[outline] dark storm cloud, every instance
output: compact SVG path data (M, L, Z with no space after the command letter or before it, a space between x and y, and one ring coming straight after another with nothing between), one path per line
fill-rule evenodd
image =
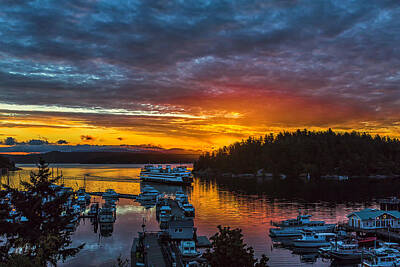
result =
M276 93L297 95L340 102L346 101L365 106L369 111L389 112L398 107L400 99L398 84L400 79L400 19L400 8L397 1L345 1L341 0L319 1L154 1L74 1L0 1L0 102L24 104L53 104L74 107L94 107L161 110L163 104L186 106L181 100L201 95L208 96L247 90L249 95ZM186 104L193 108L197 105L194 101ZM149 103L155 106L142 106Z

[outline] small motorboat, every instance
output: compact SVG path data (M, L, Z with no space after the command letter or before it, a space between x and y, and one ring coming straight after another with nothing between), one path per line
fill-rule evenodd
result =
M342 261L346 261L361 260L364 249L360 248L359 248L358 244L353 242L349 243L347 243L342 241L338 241L336 242L331 242L331 246L326 253L330 257L337 260Z
M196 257L200 255L201 253L196 249L195 242L192 240L188 241L181 241L179 247L181 253L183 257Z
M382 247L380 248L370 250L370 252L363 255L363 258L361 266L366 267L387 267L400 266L400 251L392 248Z
M114 223L115 221L114 211L113 211L112 207L106 206L100 209L98 213L98 219L99 223Z
M137 200L144 201L157 201L160 195L160 194L157 190L152 187L148 186L144 187L143 186L142 192L138 195Z
M188 203L186 203L182 205L182 208L184 212L184 215L187 217L194 217L195 215L195 209L193 205Z
M96 216L98 214L99 208L99 203L94 203L90 206L90 210L88 211L88 215L92 216Z
M309 231L321 233L332 232L334 229L336 225L334 224L325 224L321 225L309 226L305 226L299 227L301 226L293 227L273 228L269 230L271 238L272 237L298 237L302 236L302 232L305 231Z
M293 242L293 246L295 247L310 248L316 248L329 246L331 245L330 241L335 238L336 238L336 234L330 233L318 233L311 231L303 231L302 233L302 237L299 239L295 239Z

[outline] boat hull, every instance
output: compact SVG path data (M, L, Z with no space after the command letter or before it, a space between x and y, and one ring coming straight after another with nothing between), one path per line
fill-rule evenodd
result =
M325 226L311 227L303 227L283 228L274 228L270 229L270 236L273 237L297 237L302 235L302 230L307 230L315 232L330 232L334 230L335 225L323 225Z
M293 242L293 246L295 247L308 248L314 248L325 247L330 246L330 243L325 241L321 242L316 242L314 241L310 242L298 240L297 240Z
M334 251L330 251L329 253L328 251L328 255L333 258L337 260L345 261L356 260L361 260L362 254L361 252L349 253L342 253Z
M192 181L176 181L167 179L159 178L144 177L140 177L140 180L146 182L160 183L164 184L179 185L186 185L188 186L192 184Z

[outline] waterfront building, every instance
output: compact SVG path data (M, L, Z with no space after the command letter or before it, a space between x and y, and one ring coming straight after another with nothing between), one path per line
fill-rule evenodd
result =
M168 233L173 240L191 240L193 239L195 235L195 231L194 224L193 220L173 220L169 222L167 230Z
M359 211L353 212L348 215L348 224L350 227L363 229L367 230L370 229L393 228L400 228L400 211L386 211L374 209L364 209Z
M400 211L400 199L396 197L391 197L393 198L388 198L379 200L380 208L382 210L388 211L389 210L395 210Z

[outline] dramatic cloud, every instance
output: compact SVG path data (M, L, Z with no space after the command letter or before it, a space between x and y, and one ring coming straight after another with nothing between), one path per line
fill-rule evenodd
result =
M60 145L68 144L69 142L65 140L58 140L56 143Z
M287 128L318 128L331 127L342 130L353 129L400 136L400 19L400 5L394 0L318 1L308 0L254 1L195 1L116 1L13 1L0 1L0 132L6 134L5 129L12 129L14 135L27 137L20 129L32 129L30 139L35 137L34 129L52 128L53 140L63 137L63 128L72 133L74 142L93 141L92 134L110 143L117 140L120 135L130 142L146 142L146 137L154 143L162 142L169 147L179 146L194 147L201 143L208 147L255 134Z

